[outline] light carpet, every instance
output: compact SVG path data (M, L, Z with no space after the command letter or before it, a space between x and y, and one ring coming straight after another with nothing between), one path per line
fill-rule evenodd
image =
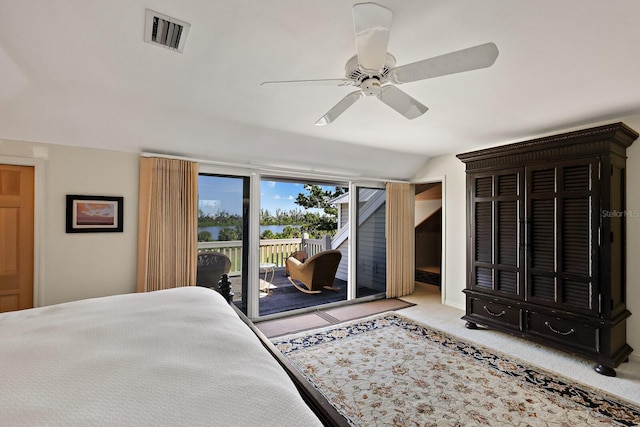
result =
M444 426L489 425L545 426L634 425L640 424L640 409L631 403L603 392L530 366L523 362L477 345L470 345L455 337L417 323L396 313L389 313L313 331L273 339L274 344L319 391L355 426L395 425Z

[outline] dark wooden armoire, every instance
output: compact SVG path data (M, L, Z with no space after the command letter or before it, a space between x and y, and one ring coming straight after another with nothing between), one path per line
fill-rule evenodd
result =
M627 359L632 349L626 342L626 320L630 315L625 303L625 216L625 178L626 150L639 135L621 122L583 130L461 154L456 156L467 165L467 256L466 319L469 329L483 325L594 360L596 372L615 377L615 367Z

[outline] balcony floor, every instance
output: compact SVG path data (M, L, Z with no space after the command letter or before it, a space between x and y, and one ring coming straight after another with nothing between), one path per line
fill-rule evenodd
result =
M324 290L319 294L306 294L295 288L284 274L284 266L276 269L273 275L271 291L269 295L262 293L259 302L259 315L262 316L298 309L312 307L330 303L346 300L347 284L344 280L335 279L334 286L339 288L339 291ZM240 306L242 298L241 289L241 277L232 277L234 297L234 303ZM364 287L360 287L357 292L358 297L374 295L380 293L380 291ZM264 273L262 273L259 278L264 279Z

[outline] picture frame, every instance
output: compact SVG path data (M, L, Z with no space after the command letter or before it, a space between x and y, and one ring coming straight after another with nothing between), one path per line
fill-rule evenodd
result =
M66 233L73 233L114 232L123 232L123 197L100 196L88 195L66 195Z

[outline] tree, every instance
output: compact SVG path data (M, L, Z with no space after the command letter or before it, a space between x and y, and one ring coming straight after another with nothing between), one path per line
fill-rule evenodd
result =
M301 233L300 228L288 225L283 228L283 229L282 233L278 234L283 238L299 238L301 237Z
M209 231L203 230L198 233L198 241L201 242L208 242L213 241L213 239L211 234Z
M260 212L260 225L277 225L275 219L267 209L261 209Z
M218 238L219 241L229 241L242 240L242 229L237 226L233 227L225 227L220 230Z
M319 185L305 184L304 188L307 192L306 194L302 193L298 194L295 203L307 209L321 209L323 212L323 216L316 212L311 212L307 211L304 216L304 221L303 228L312 236L317 238L327 234L333 235L337 229L337 215L338 211L336 207L330 203L330 201L345 193L345 189L341 187L335 187L333 191L327 190L323 190Z
M304 188L309 194L300 193L296 198L296 202L295 203L307 209L313 208L322 209L325 214L330 215L337 216L337 208L329 202L341 195L346 193L345 189L341 187L335 187L334 191L324 190L318 185L305 184Z
M275 237L274 233L270 230L266 229L261 235L261 239L274 239Z
M199 209L198 212L198 227L221 226L242 226L242 216L238 214L231 214L225 211L218 210L215 214L205 214L203 210Z

